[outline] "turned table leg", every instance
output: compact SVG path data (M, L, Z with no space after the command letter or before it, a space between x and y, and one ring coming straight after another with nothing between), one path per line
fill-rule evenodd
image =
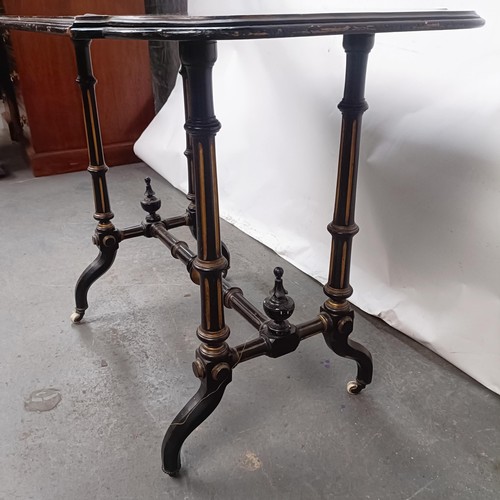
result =
M354 314L347 300L354 292L349 282L352 239L359 229L354 220L360 135L362 115L368 107L364 97L365 80L368 55L374 43L374 35L364 34L344 35L343 45L347 55L346 74L344 96L338 107L342 113L342 124L334 215L333 220L327 227L332 236L329 277L323 291L328 297L321 310L330 318L330 328L323 334L327 344L336 354L356 361L358 368L356 380L348 384L348 392L359 393L372 379L373 366L370 353L361 345L348 338L353 329Z
M192 235L197 238L196 200L195 193L195 186L193 166L193 156L192 137L186 129L186 147L184 154L187 160L188 178L188 192L186 196L189 201L187 212L189 219L189 225ZM185 120L187 121L190 115L189 107L191 102L190 95L189 73L185 67L181 66L180 74L181 74L183 81L183 90L184 100ZM230 267L230 253L228 248L223 241L221 242L222 248L222 255L227 259L227 267L222 274L225 278Z
M75 311L71 316L71 320L76 323L82 319L88 306L87 297L90 286L110 268L114 261L118 249L119 235L111 220L115 216L111 210L106 181L106 173L108 169L105 163L95 92L96 79L93 74L90 51L90 40L74 40L78 73L77 81L81 89L84 117L89 159L89 165L88 170L92 176L95 212L94 217L98 222L93 239L94 243L99 247L99 253L95 260L84 270L77 282L75 290L75 298L76 306Z
M195 188L194 185L193 158L193 152L190 134L186 130L186 148L184 152L187 161L188 181L188 192L186 196L189 202L187 213L189 217L189 227L194 238L197 237L196 212ZM182 76L183 84L184 108L186 123L189 118L190 114L188 106L190 101L188 98L189 87L188 80L188 74L185 67L181 65L180 75Z
M184 441L194 429L214 411L232 377L233 356L226 342L230 332L224 321L224 312L222 276L227 267L227 260L222 254L220 235L215 148L215 135L220 129L220 124L214 114L212 90L212 69L217 57L216 42L212 41L180 42L180 54L185 81L187 118L185 128L188 134L188 148L191 152L192 178L195 196L197 255L193 263L193 270L199 283L201 304L201 323L196 332L201 344L196 353L193 369L201 383L198 391L175 418L165 436L162 448L163 470L170 475L176 475L181 467L180 450Z

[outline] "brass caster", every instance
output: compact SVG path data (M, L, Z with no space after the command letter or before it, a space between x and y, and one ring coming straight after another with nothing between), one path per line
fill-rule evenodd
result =
M360 383L356 381L349 381L347 385L347 392L350 394L359 394L365 387L365 385Z
M75 324L80 323L84 315L84 313L75 311L75 312L72 313L70 317L71 322Z

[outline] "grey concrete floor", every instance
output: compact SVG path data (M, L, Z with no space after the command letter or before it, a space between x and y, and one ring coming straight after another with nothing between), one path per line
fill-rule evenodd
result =
M239 365L218 409L186 442L182 454L184 470L176 480L161 473L160 448L163 435L174 416L198 388L190 367L198 343L194 333L199 320L197 287L190 282L183 267L159 241L142 238L123 242L113 268L91 288L90 307L82 325L72 325L68 318L73 309L73 287L80 273L97 253L90 240L94 228L90 178L86 172L35 179L19 159L18 148L9 145L0 151L10 164L12 175L0 181L1 238L0 247L1 348L0 353L0 498L7 500L118 499L485 499L500 499L500 399L436 355L376 319L358 312L352 337L366 345L375 357L375 382L358 396L350 396L344 388L355 373L355 363L335 357L319 335L302 343L296 352L276 360L261 358ZM229 276L258 305L272 286L272 268L278 264L285 268L286 287L298 305L293 320L300 322L316 314L324 296L320 285L232 226L222 224L223 238L232 250L233 266ZM108 178L117 227L139 223L143 216L139 203L143 193L143 178L149 174L163 203L162 216L182 214L186 205L185 197L143 164L113 168ZM28 411L30 393L43 389L57 389L62 399L51 411ZM231 311L227 311L232 346L254 336L253 330ZM190 242L188 230L180 229L177 234Z

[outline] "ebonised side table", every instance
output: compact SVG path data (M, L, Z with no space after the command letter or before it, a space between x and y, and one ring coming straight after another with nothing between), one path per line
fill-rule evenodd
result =
M426 12L240 16L210 17L168 16L118 16L90 15L52 18L0 16L0 27L68 36L74 44L78 71L77 81L81 89L90 164L88 169L92 177L97 225L93 239L99 250L97 258L87 267L77 282L75 294L76 308L71 318L76 323L81 321L88 307L87 296L90 286L111 267L121 242L140 236L157 238L170 249L172 256L184 264L192 281L200 286L201 323L196 333L201 343L193 363L194 375L200 379L200 388L175 418L166 433L162 447L163 471L174 476L180 471L180 450L185 440L217 407L237 365L261 355L274 358L293 352L302 340L319 333L323 334L327 344L337 355L354 360L357 365L357 377L346 386L350 393L357 394L371 382L373 369L371 355L363 346L349 339L353 326L354 314L348 301L353 291L349 282L352 238L359 231L354 219L361 122L362 116L367 107L364 94L367 61L376 33L460 29L479 27L485 23L474 11L442 11ZM221 126L214 113L212 90L212 68L217 59L216 44L219 40L314 36L320 35L343 35L343 46L347 55L344 95L339 105L342 121L334 215L328 229L332 240L328 281L323 288L327 298L314 318L301 324L292 324L289 320L294 310L294 303L283 286L283 270L275 267L275 287L263 303L264 314L245 298L241 289L225 281L231 254L220 238L215 145L215 136ZM189 183L188 195L189 205L184 214L164 219L157 213L161 204L147 178L145 198L141 203L147 215L141 224L123 229L114 227L106 182L107 167L104 159L90 52L91 40L103 38L151 40L179 40L185 103L186 154ZM224 320L224 307L234 309L256 329L256 338L231 348L227 342L230 331ZM197 243L196 253L173 235L172 229L188 225Z

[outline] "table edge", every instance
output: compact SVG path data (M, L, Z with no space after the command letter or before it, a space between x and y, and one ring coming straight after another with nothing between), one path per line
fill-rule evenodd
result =
M387 32L425 31L475 28L484 25L485 21L474 10L462 11L437 10L431 11L338 13L270 15L236 16L196 16L174 15L115 16L89 14L72 17L42 17L0 16L0 28L64 35L77 39L116 38L151 40L201 40L250 39L357 34L371 34Z

